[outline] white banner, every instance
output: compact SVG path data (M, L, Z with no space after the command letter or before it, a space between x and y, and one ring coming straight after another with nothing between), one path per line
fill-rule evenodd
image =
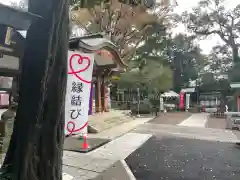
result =
M65 135L80 134L87 134L88 118L89 102L91 85L93 68L94 60L94 54L87 54L75 51L68 51L68 66L67 87L66 91L65 114Z
M184 109L188 110L190 106L190 94L186 94L186 108Z

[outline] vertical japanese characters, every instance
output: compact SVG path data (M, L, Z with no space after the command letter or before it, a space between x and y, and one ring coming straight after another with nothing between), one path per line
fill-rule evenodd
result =
M81 94L83 91L83 83L81 82L74 82L73 80L72 84L71 97L71 106L72 108L70 110L70 118L73 120L77 119L80 115L81 117L82 107L84 105L82 101L83 99L81 95Z
M68 72L66 92L65 115L65 135L80 134L86 134L87 132L88 118L89 102L91 85L93 68L94 58L94 54L87 54L75 51L68 51Z

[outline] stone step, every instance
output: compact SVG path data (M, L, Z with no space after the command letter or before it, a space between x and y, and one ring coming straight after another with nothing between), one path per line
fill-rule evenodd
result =
M131 120L130 118L125 116L120 116L122 117L117 117L109 118L105 120L97 122L96 121L94 122L89 121L89 127L90 125L89 129L92 129L94 132L94 130L98 132L102 132L103 131L111 128L115 126L119 125L123 123L128 122Z

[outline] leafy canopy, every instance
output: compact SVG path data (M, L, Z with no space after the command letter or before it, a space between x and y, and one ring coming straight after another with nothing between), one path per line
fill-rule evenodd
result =
M151 29L153 24L158 23L163 23L164 20L166 20L166 16L170 10L169 6L165 5L159 4L156 9L150 10L140 5L136 6L132 6L125 4L121 3L117 0L111 0L94 6L90 8L83 8L77 3L73 4L71 10L71 14L73 23L79 25L83 28L89 33L94 33L98 32L105 33L108 38L117 46L120 53L125 62L129 62L135 54L136 50L143 44Z

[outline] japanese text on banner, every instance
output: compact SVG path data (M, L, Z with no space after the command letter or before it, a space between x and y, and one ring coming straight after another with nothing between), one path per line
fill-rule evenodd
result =
M91 83L92 77L94 58L93 54L85 54L85 53L69 51L68 54L68 68L67 89L66 93L65 116L65 135L79 134L83 134L87 133L88 117L88 113Z

